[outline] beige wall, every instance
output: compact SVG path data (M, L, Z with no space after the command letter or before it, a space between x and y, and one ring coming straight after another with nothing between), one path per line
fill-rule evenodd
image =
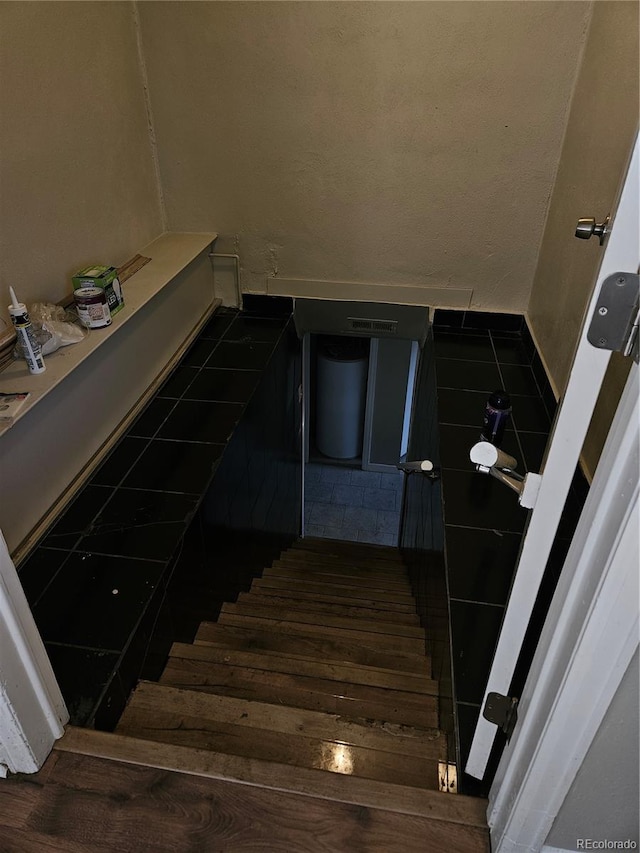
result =
M264 3L242 2L143 2L139 6L169 228L181 230L216 229L221 235L217 250L241 252L244 288L264 292L265 276L433 287L474 288L472 306L482 310L525 311L591 4L580 2L322 2Z
M581 324L603 251L594 238L588 243L573 238L577 219L594 215L599 221L612 210L620 182L624 174L638 124L638 3L613 1L595 3L583 59L578 76L528 311L530 322L553 382L560 395L565 388ZM629 364L622 359L614 359L584 450L588 469L593 472Z
M20 299L58 301L71 291L70 275L88 263L120 264L162 231L161 207L148 130L143 84L138 60L134 4L122 2L2 3L0 9L0 317L6 317L7 287L14 284Z

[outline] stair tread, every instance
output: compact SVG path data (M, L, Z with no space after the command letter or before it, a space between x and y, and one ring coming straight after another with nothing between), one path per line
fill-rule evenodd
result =
M277 703L264 702L195 691L170 685L141 681L132 695L119 724L125 726L130 707L144 708L151 713L160 710L175 713L182 713L212 722L228 723L255 729L269 730L292 736L306 736L341 742L350 745L411 756L421 749L432 749L435 743L439 748L446 740L446 736L435 727L422 727L372 719L363 720L314 709L297 708Z
M323 553L332 553L352 555L360 555L372 558L387 559L394 562L402 562L402 558L399 553L397 548L371 543L364 543L326 538L310 537L304 537L296 541L290 548L296 549L307 550Z
M415 599L410 593L393 591L388 589L377 590L366 587L362 584L331 584L317 577L307 576L298 578L287 576L268 575L252 581L256 588L273 588L304 592L312 594L334 595L344 597L361 598L365 596L370 600L379 601L383 604L399 604L415 608Z
M360 584L364 585L366 589L390 590L411 595L411 587L407 578L385 577L370 574L365 568L359 571L341 571L339 564L322 566L310 564L302 564L280 560L274 560L271 567L264 568L262 576L298 577L304 579L312 578L321 580L328 585L341 585L356 586Z
M237 666L248 666L269 671L315 676L354 684L363 684L419 694L438 695L438 683L424 675L394 671L374 667L316 659L293 654L264 650L250 651L206 644L173 643L170 653L170 658L232 663Z
M236 603L266 607L270 606L284 610L297 610L311 613L341 616L347 616L357 619L361 618L371 621L382 621L419 627L420 622L417 613L405 612L396 612L343 601L317 601L314 597L300 598L293 596L280 596L264 594L264 589L260 587L252 588L250 592L243 592L239 594Z
M222 611L217 623L228 626L256 628L303 637L334 640L344 643L357 643L365 647L379 651L404 653L418 656L424 652L424 639L377 633L369 630L361 630L356 627L325 627L315 624L307 624L301 621L292 621L256 616L237 615Z
M248 602L244 599L235 603L227 602L221 607L221 613L238 615L262 617L277 620L283 622L304 623L310 626L315 625L324 628L343 628L404 637L418 639L424 644L424 630L418 626L400 624L387 620L368 619L353 613L349 615L336 615L325 612L309 612L299 608L288 608L268 603L257 603L253 600Z
M182 659L171 657L168 662L160 679L161 684L201 692L205 692L265 703L280 703L292 707L310 709L362 718L374 718L402 724L433 728L438 726L438 700L436 695L421 694L327 679L315 675L286 673L230 663Z
M403 756L357 747L347 746L330 741L282 734L268 730L253 730L222 723L212 723L156 709L152 714L147 710L136 713L133 708L121 734L217 752L259 760L276 761L287 765L336 772L347 772L343 768L347 765L351 774L359 777L423 788L438 789L438 756Z
M453 796L436 791L386 783L342 774L329 774L323 771L292 767L274 762L260 761L203 750L162 743L93 730L68 727L63 738L55 743L56 751L72 752L212 778L238 782L243 784L319 797L360 806L427 818L432 822L443 821L443 845L450 832L449 825L460 824L465 831L477 828L480 832L478 839L486 837L486 800L460 795Z
M257 578L251 585L251 594L262 596L279 597L293 602L315 604L335 604L350 607L361 607L366 609L373 610L387 618L392 619L397 616L406 616L418 619L415 604L398 604L392 601L383 601L379 599L344 595L324 595L318 592L308 592L300 588L300 583L293 586L286 584L272 587L261 578Z
M354 560L344 556L331 554L323 554L310 551L305 551L294 549L289 549L281 553L277 559L288 562L297 562L303 564L322 566L333 565L341 569L347 570L352 568L365 570L373 576L388 577L396 577L405 579L409 576L406 567L402 562L393 563L367 559Z
M347 772L360 777L424 788L436 789L438 785L438 761L443 755L442 746L436 740L434 749L402 753L347 743L335 736L316 736L296 731L283 732L270 728L268 716L263 715L257 727L244 724L242 719L230 722L203 716L196 707L175 707L175 702L158 693L151 707L133 699L126 711L118 731L123 734L261 760L276 761L292 766L312 768L336 772Z
M269 650L276 653L282 652L298 654L311 658L318 658L375 667L389 670L429 675L430 669L430 662L426 655L382 652L352 643L344 643L322 638L281 633L261 629L202 622L197 632L195 642L221 643L248 650Z

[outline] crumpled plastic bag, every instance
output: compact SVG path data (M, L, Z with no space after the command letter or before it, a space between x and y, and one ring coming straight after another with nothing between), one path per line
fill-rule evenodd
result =
M58 305L47 303L34 303L28 311L36 339L40 343L43 355L48 355L61 347L77 343L83 340L87 333L86 329L80 325L76 314ZM18 344L14 352L14 357L19 358L23 357Z

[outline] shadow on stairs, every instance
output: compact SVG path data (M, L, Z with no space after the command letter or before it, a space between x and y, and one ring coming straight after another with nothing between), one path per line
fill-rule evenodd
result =
M90 850L335 851L487 851L486 801L439 791L439 761L446 767L446 736L438 728L438 697L406 570L397 550L377 546L305 538L284 553L233 603L225 604L216 623L202 622L193 644L175 643L159 683L141 682L135 690L114 734L70 728L55 749L43 792L53 777L68 824L81 828L71 841L90 841L89 823L98 834Z

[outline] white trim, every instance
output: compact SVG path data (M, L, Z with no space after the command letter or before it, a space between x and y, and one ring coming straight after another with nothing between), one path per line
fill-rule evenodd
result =
M568 385L553 429L537 501L531 515L482 704L489 692L507 694L571 482L610 358L610 352L593 348L586 338L588 322L584 322ZM590 317L595 308L601 283L612 272L627 270L635 271L639 264L639 218L637 189L640 179L638 144L637 140L622 192L614 224L606 246L597 280L586 316ZM497 728L480 715L466 766L466 772L477 778L483 777Z
M305 493L306 481L305 470L309 460L309 434L310 412L310 334L306 333L302 336L301 347L302 377L301 426L301 493L302 497L301 504L300 537L305 538L305 503L306 497Z
M376 383L379 340L378 338L370 338L370 345L364 420L363 433L362 461L361 464L362 470L373 470L370 460L375 399L375 387Z
M403 425L400 450L400 459L406 458L408 451L411 419L416 382L417 368L419 352L419 346L418 341L411 341L411 347L410 360L407 381L407 388L406 392Z
M633 365L563 569L520 702L521 719L503 756L491 791L488 817L494 853L540 850L639 643L638 567L639 557L639 480L640 414L639 369Z
M302 363L303 367L302 372L303 396L303 461L305 465L309 462L310 438L310 406L312 393L311 382L311 336L309 332L305 332L302 337Z
M64 725L69 718L64 702L3 536L0 531L0 671L0 775L6 775L6 771L32 773L41 767L55 742L64 732Z

